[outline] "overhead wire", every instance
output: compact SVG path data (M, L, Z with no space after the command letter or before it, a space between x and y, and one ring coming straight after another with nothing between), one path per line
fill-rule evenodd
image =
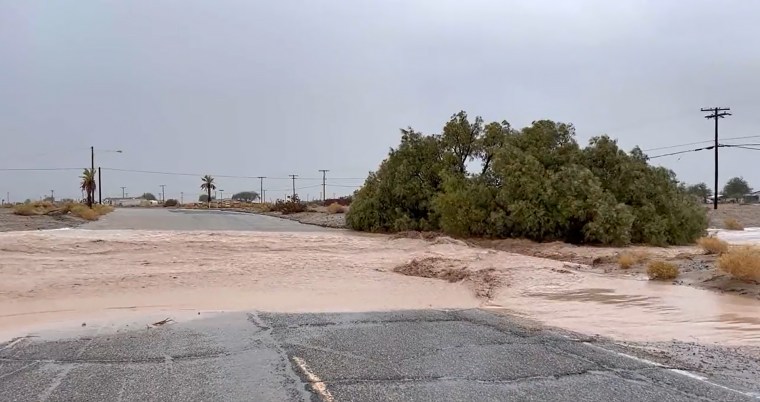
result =
M660 150L677 148L687 146L703 144L708 143L713 143L715 140L704 140L706 141L701 141L681 144L668 146L658 147L641 150L645 152ZM760 138L760 135L754 135L750 136L746 136L725 138L719 139L722 141L731 141L745 139L756 138Z

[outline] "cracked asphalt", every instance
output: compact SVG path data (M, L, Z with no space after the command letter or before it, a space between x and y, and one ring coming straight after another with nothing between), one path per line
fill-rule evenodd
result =
M709 383L677 371L609 351L603 341L582 341L550 330L525 327L509 317L478 310L322 314L226 313L157 327L140 329L83 327L75 334L38 334L0 344L0 398L4 401L271 401L494 401L734 401L757 400L750 394Z

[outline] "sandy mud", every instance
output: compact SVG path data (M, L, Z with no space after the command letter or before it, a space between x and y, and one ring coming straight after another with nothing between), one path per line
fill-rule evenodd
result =
M680 341L752 346L760 344L760 324L757 299L650 281L638 275L619 277L590 272L588 266L482 248L444 237L428 240L352 234L348 232L310 233L125 231L94 231L76 229L38 232L0 233L0 331L6 335L45 324L85 321L123 313L151 315L151 319L166 313L253 309L273 311L362 311L424 308L463 308L482 307L524 316L544 323L587 334L641 342Z

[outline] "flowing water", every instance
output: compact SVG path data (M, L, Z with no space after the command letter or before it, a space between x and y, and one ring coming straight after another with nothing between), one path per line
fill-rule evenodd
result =
M649 281L642 277L613 277L565 267L561 262L470 247L459 241L443 238L433 242L368 235L358 235L340 231L319 233L205 232L119 230L109 231L66 230L0 234L0 338L45 325L97 320L141 319L143 324L158 316L184 317L211 310L326 311L358 311L433 308L488 308L506 311L552 325L591 335L599 334L623 340L658 341L678 340L737 345L760 345L760 302L754 299L683 286ZM473 269L494 269L502 283L491 300L477 299L470 284L406 276L392 272L393 268L414 259L430 258L445 265Z

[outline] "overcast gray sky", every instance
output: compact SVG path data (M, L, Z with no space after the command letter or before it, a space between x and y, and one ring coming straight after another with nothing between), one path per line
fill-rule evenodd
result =
M123 154L96 151L96 166L124 169L226 175L285 177L293 173L305 178L296 183L303 198L319 195L317 169L328 169L328 195L348 193L363 180L334 180L330 177L361 178L374 169L399 139L398 129L409 125L424 132L438 132L449 116L462 109L488 120L507 120L518 128L543 118L575 123L580 142L607 132L627 150L637 144L645 149L712 139L713 126L699 110L702 106L730 106L734 116L721 120L721 137L760 136L760 24L760 1L446 1L267 1L32 1L0 0L0 168L84 167L89 163L89 146L102 150L123 149ZM197 198L200 177L104 171L103 195L120 195L122 185L130 195L158 191L166 183L167 198ZM77 171L45 172L0 172L0 193L11 192L11 199L37 198L54 188L57 196L79 197ZM676 171L683 181L712 183L713 162L710 150L655 160ZM759 151L724 148L721 153L722 181L739 174L760 188L760 172L754 165ZM258 179L218 178L226 196L243 189L259 189ZM284 196L290 180L265 180L270 196ZM653 155L679 149L648 152Z

